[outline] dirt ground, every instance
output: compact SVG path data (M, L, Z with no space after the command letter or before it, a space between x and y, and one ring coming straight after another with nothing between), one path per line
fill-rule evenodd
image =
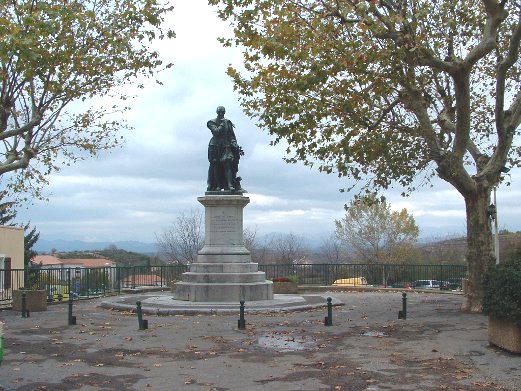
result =
M138 330L137 315L129 311L118 311L100 308L101 299L75 302L74 311L78 325L68 326L68 309L66 304L51 305L46 312L32 313L28 319L13 311L0 311L0 321L4 322L5 346L4 359L0 367L0 391L19 390L278 390L521 390L521 356L507 353L489 345L487 335L487 317L477 314L462 313L459 309L463 299L461 295L445 294L408 293L407 320L398 320L398 311L402 309L402 295L398 292L332 292L323 296L332 296L346 304L333 309L333 326L324 326L325 308L296 312L261 314L246 314L246 330L237 330L238 315L155 316L144 315L150 325L147 330Z

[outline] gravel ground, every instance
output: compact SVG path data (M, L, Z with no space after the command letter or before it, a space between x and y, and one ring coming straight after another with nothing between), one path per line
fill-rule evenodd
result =
M521 390L521 356L507 353L488 345L487 319L484 315L464 313L459 310L463 300L462 295L410 292L407 298L407 320L398 320L398 311L402 309L402 295L398 292L332 292L323 294L341 301L346 305L333 308L333 326L324 326L325 308L293 312L246 314L246 330L237 330L238 314L223 314L159 316L145 315L149 325L147 330L139 330L136 313L101 308L102 299L75 302L74 311L78 325L67 326L68 309L66 304L51 305L46 312L33 313L27 319L12 311L0 311L0 321L4 321L5 346L4 359L0 367L0 391L15 390L275 390Z

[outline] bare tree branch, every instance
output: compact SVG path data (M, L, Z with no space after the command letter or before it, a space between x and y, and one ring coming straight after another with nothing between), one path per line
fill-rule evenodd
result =
M156 240L158 244L160 254L164 260L174 263L184 264L188 264L196 261L197 253L202 247L204 243L203 226L203 212L196 210L192 210L187 213L183 212L179 215L169 228L165 228L160 234L156 234Z

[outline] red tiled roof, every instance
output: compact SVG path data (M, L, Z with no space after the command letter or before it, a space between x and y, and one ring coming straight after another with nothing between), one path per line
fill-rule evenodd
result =
M32 260L34 264L40 264L43 266L56 265L60 265L63 263L60 259L55 256L51 255L36 255Z
M110 260L103 258L76 259L60 259L55 256L51 255L37 255L32 259L33 263L37 264L41 264L42 266L61 265L65 266L68 265L72 266L95 267L103 267L116 266L116 263Z
M63 259L61 260L63 264L68 265L76 265L86 267L106 267L113 266L117 265L113 261L103 258L97 258L93 259Z

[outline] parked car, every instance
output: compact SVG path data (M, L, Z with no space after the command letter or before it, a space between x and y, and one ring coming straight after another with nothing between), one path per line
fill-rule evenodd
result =
M416 289L438 289L440 288L439 281L435 280L418 280L414 282L413 288Z
M439 289L442 290L447 290L451 289L449 287L449 282L447 281L438 281L439 285Z
M333 284L333 286L363 286L367 285L367 281L365 277L356 277L354 278L350 278L335 280Z
M457 290L461 291L462 289L462 278L449 278L448 281L448 289L453 290Z

